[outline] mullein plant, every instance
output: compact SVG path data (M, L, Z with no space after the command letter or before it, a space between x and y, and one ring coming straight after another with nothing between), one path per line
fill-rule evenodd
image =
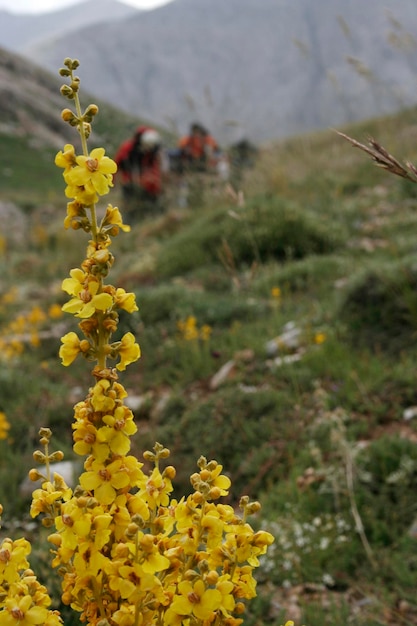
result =
M50 451L51 430L45 428L40 431L41 449L34 452L34 459L44 470L30 470L30 478L41 486L33 491L31 517L41 516L42 524L49 529L52 563L61 578L63 605L70 605L84 623L101 626L186 625L221 625L236 626L242 622L247 602L257 594L253 573L274 537L263 530L255 532L247 520L248 515L258 512L261 505L244 497L240 500L240 512L219 500L227 495L231 482L217 462L200 457L197 471L190 477L191 493L176 500L171 497L175 468L165 463L170 451L159 443L143 455L150 468L146 473L136 457L130 454L130 439L137 430L132 412L124 403L127 394L117 375L140 357L140 348L131 332L114 341L120 309L132 313L137 310L134 294L108 284L106 280L114 259L110 249L113 237L130 228L123 223L119 208L108 205L100 222L96 209L99 197L108 194L117 167L101 147L88 151L87 145L92 119L99 109L92 104L82 113L79 97L79 79L74 73L80 63L66 58L59 74L69 79L60 92L74 104L75 111L65 108L61 118L79 131L83 153L78 155L71 144L56 155L56 165L62 168L68 202L64 227L86 232L89 236L86 257L79 267L72 270L61 286L71 297L62 310L77 317L80 334L70 332L62 337L60 356L64 366L69 366L80 354L93 364L91 386L84 400L76 404L73 425L74 452L85 457L84 469L74 490L68 487L61 476L53 471L52 462L62 460L63 453ZM0 626L58 625L63 622L59 612L51 609L51 598L30 567L28 559L31 547L27 540L5 538L0 547Z

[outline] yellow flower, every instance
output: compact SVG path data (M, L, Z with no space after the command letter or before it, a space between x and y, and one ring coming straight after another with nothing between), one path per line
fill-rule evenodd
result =
M77 317L84 319L91 317L97 311L105 311L111 308L113 304L113 299L108 293L95 293L99 287L98 283L93 282L89 284L89 301L84 301L79 298L73 298L67 303L63 305L62 310L69 313L73 314Z
M134 335L130 331L122 337L118 351L121 360L115 367L120 371L124 371L129 364L139 359L141 355L140 347L135 341Z
M197 327L197 319L193 316L188 316L185 321L177 321L177 327L179 331L182 338L187 341L191 341L199 338L199 333Z
M223 534L224 523L217 517L212 514L210 515L204 515L201 521L201 527L207 534L206 540L207 548L210 549L216 548L221 542Z
M118 458L106 465L96 460L92 461L88 470L80 476L80 485L87 491L93 491L95 497L101 505L106 505L112 504L116 497L118 490L123 490L134 485L137 481L141 473L140 470L141 465L135 457L129 456L128 457Z
M203 469L200 475L204 481L208 483L212 489L215 488L218 492L218 497L228 495L228 490L231 485L231 480L226 476L221 474L223 466L214 461L212 461L216 464L213 470Z
M129 484L129 478L125 473L119 471L121 463L119 460L105 468L101 462L97 462L93 465L92 470L84 473L80 477L80 484L85 490L94 492L94 495L100 504L105 505L111 504L114 500L117 494L117 489L125 487Z
M68 198L73 198L78 204L89 207L94 204L98 201L98 196L91 184L78 186L73 184L68 184L65 190L65 196Z
M219 590L222 596L221 605L222 609L229 612L234 610L235 604L235 600L233 596L234 589L234 585L226 576L222 576L216 584L216 589Z
M70 227L76 230L80 227L81 220L86 218L86 213L84 205L75 200L67 203L67 213L66 217L64 221L64 226L66 230Z
M70 144L66 144L63 151L58 152L55 158L55 164L59 167L64 168L64 173L70 170L72 167L76 165L76 159L75 150L74 146Z
M80 268L75 268L70 271L70 278L64 279L62 285L62 289L74 297L68 302L63 305L62 310L84 319L92 316L96 310L104 311L112 307L113 303L113 299L110 294L101 292L99 294L100 284L98 280L86 275Z
M200 339L203 341L207 341L210 337L212 332L212 328L209 325L205 324L200 328Z
M48 614L48 609L44 607L33 605L32 597L28 594L21 597L6 598L4 612L0 618L0 622L1 626L31 626L41 624L45 624Z
M135 299L135 293L127 293L123 288L117 288L115 296L115 307L125 310L130 313L132 313L138 310Z
M274 286L271 290L271 294L272 298L277 299L279 299L281 296L281 290L278 286Z
M105 150L102 148L94 148L88 157L83 155L76 157L76 166L64 173L66 182L71 186L84 187L88 189L92 188L98 195L104 195L108 193L110 187L113 186L112 179L112 175L117 171L117 165L113 160L105 156Z
M106 413L113 410L116 403L114 398L108 395L111 390L111 382L105 379L103 379L98 381L95 385L92 390L91 403L95 411L98 411Z
M138 558L140 564L144 572L148 574L155 574L155 573L169 568L170 562L168 558L160 553L158 547L155 542L155 538L150 534L146 534L140 532L137 539L139 547L141 551L140 555Z
M29 323L35 325L37 325L45 321L46 317L45 313L40 308L40 307L35 306L30 312L27 317Z
M63 279L62 286L62 290L66 292L71 295L76 296L84 289L84 285L87 279L87 274L79 268L75 268L70 271L70 278Z
M50 306L48 310L48 314L51 319L57 319L61 317L62 315L62 311L61 306L55 303Z
M175 597L171 606L173 612L184 617L184 618L193 616L202 621L209 620L212 616L213 612L220 608L222 599L222 595L218 589L206 589L203 580L198 580L193 584L189 581L184 581L178 584L178 590L181 595Z
M30 567L26 557L31 553L31 546L27 540L22 538L14 541L6 537L2 542L0 546L0 578L10 584L14 581L18 580L19 576L18 571Z
M0 440L2 439L6 439L8 435L8 432L10 428L10 425L5 414L5 413L0 411Z
M110 203L107 207L106 214L103 220L103 227L109 225L122 229L125 232L130 232L131 228L130 226L123 223L121 214L118 208L112 206Z
M61 514L55 518L55 526L62 539L62 548L64 551L63 555L67 554L67 558L71 558L71 552L75 551L81 539L85 538L89 535L91 528L91 516L78 506L76 501L69 501L61 506ZM67 559L64 555L64 563Z
M81 350L80 347L80 340L74 331L69 333L65 334L61 339L62 344L59 351L59 355L61 359L64 366L69 366L75 359Z
M162 475L159 468L155 467L149 477L150 478L144 477L141 482L141 490L139 493L153 510L159 506L167 506L169 503L169 495L172 491L173 487L170 479Z
M321 332L317 332L314 337L314 343L318 345L319 345L325 342L326 341L326 337L325 333Z

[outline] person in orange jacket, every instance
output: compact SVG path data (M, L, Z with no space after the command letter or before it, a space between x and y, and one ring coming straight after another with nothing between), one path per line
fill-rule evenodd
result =
M189 135L181 138L178 144L180 161L183 169L194 171L206 171L216 166L217 158L219 152L219 148L216 141L204 127L198 123L193 123L190 128Z
M132 138L122 143L117 152L114 159L118 167L118 177L122 185L123 197L128 211L134 208L134 203L150 208L157 205L162 196L163 188L163 172L161 139L159 133L152 128L145 126L140 126Z

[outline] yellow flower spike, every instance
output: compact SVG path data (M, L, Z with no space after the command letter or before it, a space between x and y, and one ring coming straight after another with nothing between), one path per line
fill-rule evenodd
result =
M115 259L109 249L113 237L131 228L123 223L119 209L109 204L100 222L95 202L112 188L116 164L107 157L103 148L88 151L87 142L91 121L98 109L92 104L82 113L78 96L80 79L74 75L79 61L66 59L60 74L70 80L60 91L75 105L75 113L66 108L62 118L79 131L82 147L80 156L69 143L56 157L56 164L62 168L68 199L64 227L89 233L85 260L61 284L70 299L61 309L81 319L78 325L84 339L68 332L62 339L60 355L64 365L70 365L80 352L95 362L92 371L94 381L85 400L74 406L73 440L75 453L85 456L84 469L74 493L56 478L51 483L49 477L34 495L32 514L44 513L46 522L56 526L50 538L54 553L53 565L63 572L62 601L80 613L80 621L98 626L140 626L157 623L172 626L191 623L240 626L245 600L254 597L256 584L251 572L273 537L262 531L255 533L246 520L250 507L248 499L241 519L231 506L217 503L220 497L227 495L231 482L217 462L200 458L197 471L190 479L195 492L177 501L171 498L175 467L165 465L169 451L160 443L143 456L155 467L146 475L134 455L129 456L130 438L137 430L132 411L122 403L127 394L116 374L140 357L140 348L131 332L116 341L111 338L117 330L119 310L132 313L138 310L134 294L104 283ZM198 326L196 318L191 315L178 323L179 337L187 341L203 342L209 339L212 329L207 325ZM23 604L21 626L36 626L39 615L29 613L33 606ZM45 626L55 626L54 618L42 613ZM27 333L26 317L16 322ZM117 360L114 370L106 362L112 359Z

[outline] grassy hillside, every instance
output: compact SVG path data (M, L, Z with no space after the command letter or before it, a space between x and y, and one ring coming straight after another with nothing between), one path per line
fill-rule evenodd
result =
M205 189L199 204L180 209L171 198L165 214L140 218L115 244L114 282L137 295L140 312L122 320L120 331L133 330L142 346L142 359L123 375L139 428L134 451L139 455L157 440L171 448L180 493L188 488L187 479L200 455L219 460L233 480L232 505L244 492L263 503L259 524L272 530L277 542L260 569L259 593L249 624L280 624L287 618L311 626L326 624L417 624L416 516L417 436L415 365L417 350L417 310L416 187L385 173L331 130L264 147L254 168L245 172L239 184L245 199L244 205L218 185ZM9 186L2 190L0 200L14 198L26 210L19 228L4 229L1 254L0 339L5 367L0 370L1 407L11 422L10 440L0 441L0 499L8 512L9 532L12 518L23 519L27 503L14 495L29 467L39 425L52 427L56 442L71 459L71 407L84 395L81 386L89 365L81 361L70 371L58 365L59 336L70 329L68 319L54 316L50 305L66 301L59 284L84 254L78 236L61 228L66 209L61 180L48 161L49 152L32 151L30 161L23 141L0 135L0 146L13 156ZM400 116L370 121L346 131L361 141L371 134L396 156L417 162L415 142L417 110L409 110ZM27 315L26 336L32 333L29 313L36 304L43 310L40 345L24 341L22 352L5 351L16 331L9 323L23 310ZM114 141L110 113L103 111L96 131ZM53 211L45 211L45 204L53 195ZM116 187L110 201L119 203L119 191Z

